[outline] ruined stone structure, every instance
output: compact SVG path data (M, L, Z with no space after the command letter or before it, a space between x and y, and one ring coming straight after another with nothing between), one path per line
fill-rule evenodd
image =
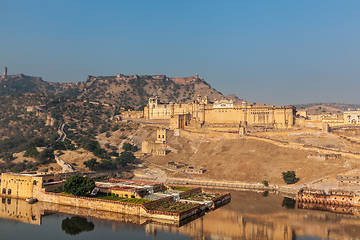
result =
M338 181L339 185L344 186L359 186L360 184L360 176L357 174L352 174L350 175L340 175L336 176L336 180Z
M206 170L200 167L194 166L189 166L180 162L168 162L166 166L169 168L173 169L177 169L182 172L194 174L203 174L205 171Z
M197 124L209 126L224 125L231 125L247 127L283 128L290 128L294 125L295 107L291 106L281 106L277 107L272 105L262 105L258 106L249 104L245 101L241 103L235 103L232 101L223 100L219 101L211 102L206 96L202 98L199 95L196 100L192 102L184 104L176 103L161 103L159 97L149 98L148 104L144 109L144 117L147 119L170 119L170 126L175 129L182 128L190 124Z
M322 160L335 159L341 157L341 154L323 154L315 153L317 154L310 153L308 156L308 158L314 158Z

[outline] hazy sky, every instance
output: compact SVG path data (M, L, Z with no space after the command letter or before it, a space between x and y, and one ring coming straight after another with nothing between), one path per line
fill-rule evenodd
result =
M303 0L269 1L225 1L167 0L163 1L149 0L107 1L47 0L41 1L31 0L0 0L0 69L8 66L8 74L22 73L33 76L41 76L45 81L62 82L86 81L87 75L146 74L165 74L171 77L193 76L196 72L215 88L225 94L235 93L239 98L279 105L315 102L333 102L360 103L360 1Z

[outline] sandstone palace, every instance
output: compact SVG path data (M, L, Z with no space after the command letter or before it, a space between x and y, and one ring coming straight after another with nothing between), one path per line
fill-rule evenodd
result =
M245 101L239 103L235 103L231 100L210 101L207 96L203 97L198 96L196 100L188 103L161 103L159 97L149 98L148 103L143 112L135 111L124 112L123 116L127 118L137 118L142 117L146 119L170 119L170 128L179 129L189 125L203 127L243 127L250 127L273 128L277 129L290 128L294 125L294 120L296 109L292 106L284 106L262 105L250 104Z

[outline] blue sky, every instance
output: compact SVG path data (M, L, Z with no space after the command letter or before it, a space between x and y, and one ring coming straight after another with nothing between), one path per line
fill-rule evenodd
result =
M0 0L0 68L8 67L8 74L22 73L33 76L41 76L45 81L62 82L86 81L87 75L145 74L165 74L172 77L193 76L196 72L215 88L225 94L235 93L239 98L279 105L316 102L360 103L360 26L360 1L305 1L213 1L209 0L199 1L193 0L171 1L141 0L117 1L17 0Z

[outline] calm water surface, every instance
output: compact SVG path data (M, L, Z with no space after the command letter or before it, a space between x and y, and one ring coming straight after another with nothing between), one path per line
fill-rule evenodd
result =
M1 200L0 225L0 232L1 240L6 239L50 239L55 240L78 239L95 240L104 239L204 239L279 239L290 240L295 239L299 240L306 239L360 239L360 214L341 214L322 210L317 206L317 210L301 209L290 199L285 198L279 195L250 192L233 191L232 196L232 201L228 204L180 227L151 223L131 217L121 217L121 222L114 221L114 216L109 216L101 220L94 217L101 215L99 211L89 210L92 217L75 217L79 209L51 204L49 205L38 203L31 205L19 200L11 199L11 202ZM58 209L69 214L54 213L54 209ZM348 209L336 209L345 213ZM43 212L43 208L52 210ZM312 206L302 206L307 208Z

